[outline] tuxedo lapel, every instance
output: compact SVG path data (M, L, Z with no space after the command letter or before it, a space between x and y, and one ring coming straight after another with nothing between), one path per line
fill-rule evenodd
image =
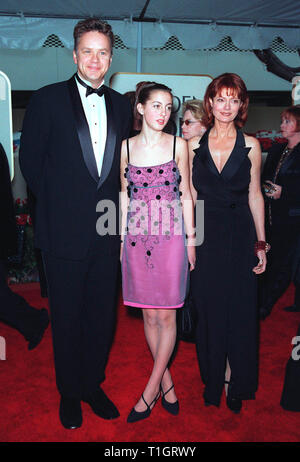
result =
M200 160L204 165L207 168L214 174L218 174L218 172L213 161L209 152L208 145L208 137L210 130L209 128L204 134L201 139L199 148L198 148L193 151L198 155Z
M229 182L231 179L237 172L247 156L251 148L245 146L245 141L244 136L241 130L237 130L237 136L235 145L232 152L229 157L221 172L222 177Z
M208 143L209 129L205 133L201 138L200 145L204 145L204 150L203 147L200 151L200 147L194 150L196 154L201 152L200 158L201 162L215 175L221 179L229 181L233 177L240 167L245 158L248 154L251 148L245 147L244 134L239 130L237 130L237 136L235 144L233 149L230 155L221 172L219 172L214 162L209 149Z
M101 174L100 178L98 182L98 189L100 188L106 179L111 169L115 151L116 141L116 132L114 116L112 101L108 88L106 88L105 96L105 100L107 116L107 136L102 167Z
M74 115L76 126L81 148L85 163L87 167L92 178L97 182L99 181L99 177L94 153L92 145L88 123L86 119L80 96L78 90L74 75L68 82L68 86L72 103Z

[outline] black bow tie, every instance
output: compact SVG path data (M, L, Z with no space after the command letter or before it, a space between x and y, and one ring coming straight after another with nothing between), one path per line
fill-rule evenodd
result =
M100 97L104 94L105 94L106 89L104 85L103 85L99 88L95 89L88 85L83 81L82 81L78 75L79 74L75 74L75 76L77 80L82 86L86 88L86 97L87 97L91 94L95 93Z

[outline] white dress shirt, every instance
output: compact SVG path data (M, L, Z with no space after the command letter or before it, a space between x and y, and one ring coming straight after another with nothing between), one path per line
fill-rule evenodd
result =
M107 117L105 99L104 94L100 97L95 93L91 94L86 98L86 88L75 79L77 84L83 107L88 124L93 148L98 171L99 176L100 178L102 167L104 154L107 135ZM90 82L80 77L87 85L91 86ZM100 86L105 82L103 81Z

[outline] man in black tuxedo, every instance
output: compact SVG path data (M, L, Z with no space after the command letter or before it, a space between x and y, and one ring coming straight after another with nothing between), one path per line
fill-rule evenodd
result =
M26 300L18 294L12 291L7 283L7 257L17 254L17 236L16 223L9 168L5 151L0 142L0 214L1 218L0 237L0 321L3 322L16 329L23 335L28 342L28 349L31 350L39 344L49 323L48 311L44 308L40 310L28 304Z
M113 34L110 26L94 17L80 22L75 26L73 58L78 71L70 80L47 86L35 92L25 115L20 148L20 164L25 178L36 199L35 245L42 250L46 273L51 314L57 387L61 395L60 418L65 428L78 428L82 422L80 401L88 402L95 413L106 420L119 417L118 410L98 385L104 381L106 364L113 334L116 306L120 239L117 228L115 234L97 234L96 223L101 215L95 210L99 201L108 201L116 206L117 218L120 184L120 150L122 140L128 136L131 124L131 111L129 102L126 98L103 84L104 77L110 66L112 57Z

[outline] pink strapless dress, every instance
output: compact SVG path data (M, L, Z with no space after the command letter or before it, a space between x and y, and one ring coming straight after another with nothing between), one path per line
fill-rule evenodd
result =
M125 174L128 181L128 189L130 200L127 217L127 234L125 235L122 260L122 284L124 304L135 307L169 309L179 308L183 306L186 294L188 275L188 262L185 241L184 229L179 189L180 177L179 170L174 159L166 163L149 167L137 167L128 163Z

